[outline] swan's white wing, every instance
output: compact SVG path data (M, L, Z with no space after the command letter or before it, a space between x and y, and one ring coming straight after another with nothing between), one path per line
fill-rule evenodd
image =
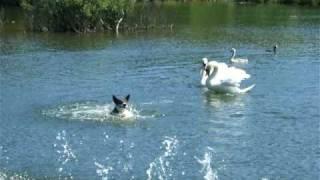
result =
M240 79L236 76L240 73L236 74L231 74L236 72L238 72L233 70L235 69L230 69L227 64L223 63L214 62L211 64L210 62L209 65L213 65L219 68L215 76L215 78L210 81L210 84L216 86L227 86L225 87L232 86L236 86L236 87L240 86L241 79Z
M209 77L206 77L206 84L207 88L213 90L217 92L230 93L244 93L250 90L254 87L254 85L244 89L240 89L240 84L242 80L250 78L250 75L246 73L247 72L243 70L235 67L228 67L228 65L224 63L212 62L208 62L208 66L213 66L218 69L213 77L212 76L211 72Z
M240 87L240 84L237 82L230 80L223 80L225 81L221 81L221 86L227 86Z
M243 70L235 67L230 67L225 63L213 61L211 61L206 64L209 66L213 66L218 67L218 71L214 79L210 81L211 84L217 86L217 85L226 86L230 86L239 87L242 80L244 80L250 78L250 75L246 73L247 72ZM208 77L207 76L203 79L205 82Z
M247 72L243 70L238 68L233 67L229 67L226 71L227 72L224 72L223 80L235 83L241 83L241 81L246 79L250 78L250 75L246 73Z
M218 67L218 71L214 79L217 81L224 82L226 82L234 84L239 83L243 80L251 77L249 76L251 75L247 74L244 70L238 68L232 67L228 67L228 65L224 63L217 63L214 65Z

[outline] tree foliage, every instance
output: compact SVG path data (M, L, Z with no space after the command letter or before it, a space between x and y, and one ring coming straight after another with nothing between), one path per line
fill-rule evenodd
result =
M33 30L38 31L55 31L64 32L68 31L79 32L112 31L118 32L119 27L130 29L130 24L137 28L137 22L132 21L133 18L128 15L133 8L135 2L140 2L140 4L149 4L146 2L167 1L177 1L181 2L198 1L205 1L203 0L12 0L16 2L20 1L20 6L26 11L28 20L29 27ZM265 3L270 3L293 4L319 6L320 4L320 0L229 0L231 1L242 2ZM154 19L152 16L145 16L139 14L140 20L141 22L144 16L150 22ZM220 0L204 0L215 2ZM121 22L124 22L121 27L120 24ZM147 23L144 27L149 27Z
M85 32L98 31L111 30L115 30L117 23L119 19L125 16L128 12L132 6L132 0L22 0L21 5L27 12L30 26L33 30L48 31L59 31L66 32L64 31Z

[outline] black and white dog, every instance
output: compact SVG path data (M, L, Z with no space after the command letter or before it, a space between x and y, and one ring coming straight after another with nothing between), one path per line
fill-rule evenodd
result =
M129 93L124 99L120 99L113 95L112 98L115 105L115 106L112 112L111 111L111 115L127 116L127 115L131 114L128 108L128 102L130 98L130 97Z

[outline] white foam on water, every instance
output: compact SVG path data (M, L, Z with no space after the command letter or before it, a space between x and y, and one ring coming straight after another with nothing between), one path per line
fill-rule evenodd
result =
M162 155L161 155L152 162L149 164L149 168L146 171L147 177L148 175L148 180L150 180L154 177L161 180L168 179L172 178L173 174L173 170L169 163L174 160L174 156L175 156L177 152L178 140L174 137L168 137L166 136L162 143L161 149L162 148L164 148L164 151Z
M66 132L65 130L62 131L57 133L56 140L57 142L53 144L54 147L58 155L58 162L62 164L60 166L58 169L59 174L60 176L63 172L67 172L67 171L66 167L69 163L78 161L77 157L73 151L71 144L68 142ZM73 179L72 175L70 172L66 174L68 174L69 178Z
M152 118L155 116L151 115L147 116L141 115L139 111L132 106L132 105L128 107L128 111L125 111L125 113L121 115L112 115L111 113L115 105L111 104L99 104L92 102L86 102L82 103L75 103L66 105L62 105L56 108L48 109L41 112L46 116L59 118L61 119L87 121L97 121L104 122L102 121L121 122L134 122L137 118L141 119Z
M109 171L111 171L114 169L110 166L105 166L97 162L94 162L95 166L97 167L96 171L97 175L101 177L102 180L108 180Z
M202 166L200 172L204 174L203 178L206 180L218 180L218 172L214 169L213 168L211 164L213 160L213 156L214 150L212 148L208 147L207 148L204 154L202 159L200 159L196 157L195 158Z
M8 179L7 175L5 173L1 172L0 173L0 180L3 180Z
M1 172L0 170L0 180L30 180L34 178L30 178L27 174L23 173L24 174L19 174L13 173L15 174L9 174L5 172Z
M128 107L128 111L121 115L112 115L111 113L114 107L114 104L103 104L103 105L90 102L83 103L76 103L67 105L63 105L56 108L44 110L43 109L42 114L49 117L53 117L61 119L73 120L86 121L98 121L102 122L125 123L131 123L136 122L137 119L147 119L154 118L159 116L163 116L156 112L148 113L141 112L136 109L132 105Z

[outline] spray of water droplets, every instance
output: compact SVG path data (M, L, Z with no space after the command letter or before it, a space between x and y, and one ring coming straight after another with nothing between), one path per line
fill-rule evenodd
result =
M202 159L200 159L196 157L195 158L202 166L200 172L204 174L204 176L203 176L205 180L218 180L218 173L212 166L213 156L214 150L212 148L208 147L204 154Z
M110 170L111 172L113 169L113 168L109 166L105 166L97 162L94 163L97 168L96 171L97 175L103 179L101 180L108 180L108 175Z
M77 160L77 157L73 151L72 148L71 144L68 142L65 129L64 131L58 132L58 133L56 137L56 143L53 145L58 155L58 162L60 163L60 167L58 169L59 175L63 174L63 173L68 175L70 179L73 179L73 177L70 170L67 169L69 163L78 161Z
M168 179L172 178L173 174L173 170L171 166L170 167L170 162L172 162L177 152L178 141L175 136L174 138L170 137L165 137L165 139L162 143L162 148L164 148L164 151L162 155L161 155L152 162L149 165L149 167L146 172L147 176L148 176L148 180L150 180L154 177L161 180Z

